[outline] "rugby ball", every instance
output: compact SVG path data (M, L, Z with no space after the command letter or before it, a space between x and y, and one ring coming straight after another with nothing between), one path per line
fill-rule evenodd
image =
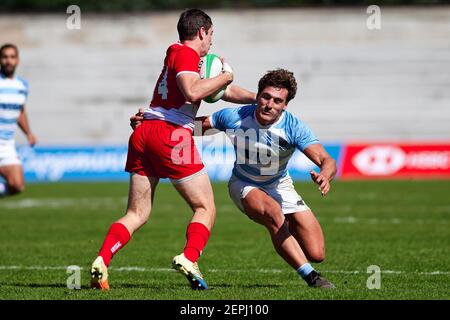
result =
M221 74L223 66L219 56L212 54L208 54L201 59L200 75L201 79L213 78ZM216 92L205 98L203 100L208 103L213 103L219 100L223 97L225 90L227 86L225 86Z

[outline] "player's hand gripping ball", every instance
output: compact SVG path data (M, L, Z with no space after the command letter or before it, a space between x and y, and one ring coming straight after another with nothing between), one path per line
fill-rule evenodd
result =
M200 75L201 79L212 78L217 76L226 71L231 73L233 72L230 66L226 62L222 64L220 57L214 54L208 54L202 58L200 71ZM202 100L208 103L213 103L221 99L225 92L227 86L224 87L207 97Z

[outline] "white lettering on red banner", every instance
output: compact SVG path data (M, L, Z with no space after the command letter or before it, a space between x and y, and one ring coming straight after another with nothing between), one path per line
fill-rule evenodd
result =
M348 145L346 148L341 175L344 178L371 177L450 177L450 144L418 144L414 145L392 144L375 144L373 145Z

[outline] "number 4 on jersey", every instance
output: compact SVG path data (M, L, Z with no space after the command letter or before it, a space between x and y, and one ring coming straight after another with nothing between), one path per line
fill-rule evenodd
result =
M164 74L164 75L160 82L158 86L158 94L162 96L160 97L164 100L166 100L168 95L168 91L167 80L168 72L167 67L164 73Z

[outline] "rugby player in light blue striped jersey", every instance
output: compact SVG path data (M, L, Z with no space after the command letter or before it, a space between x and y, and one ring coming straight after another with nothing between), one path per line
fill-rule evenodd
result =
M14 136L18 125L26 136L30 145L34 145L38 139L31 132L25 109L25 105L28 94L28 84L24 79L15 76L15 71L19 61L19 55L18 48L12 44L5 44L0 49L0 178L0 196L11 195L23 192L25 184L22 166L21 162L16 151Z
M297 84L292 72L282 69L267 72L260 80L258 86L257 103L236 108L225 108L202 119L202 131L204 132L213 128L225 132L233 144L236 157L232 176L228 185L230 196L238 208L251 219L267 228L276 251L307 283L311 287L334 288L333 284L316 272L309 262L322 262L325 257L325 249L324 238L321 227L310 208L296 191L287 169L287 164L295 150L299 150L320 168L320 174L312 170L310 174L323 196L330 191L330 183L336 173L336 162L325 150L310 128L298 118L286 110L290 100L294 98L297 90Z

